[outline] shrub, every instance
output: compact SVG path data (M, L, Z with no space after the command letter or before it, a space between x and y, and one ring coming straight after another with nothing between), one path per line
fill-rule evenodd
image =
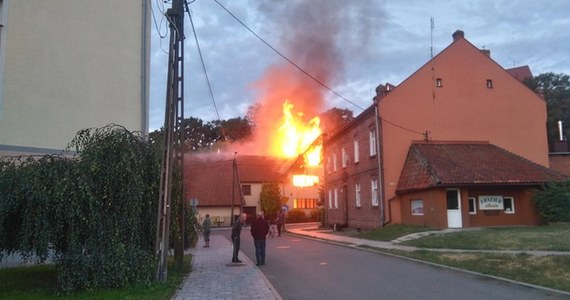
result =
M540 189L534 190L533 200L536 205L538 212L541 216L544 222L548 223L555 222L570 222L570 181L559 183L550 183L546 184Z
M160 166L157 153L142 135L131 133L121 126L111 125L98 129L81 130L70 144L80 156L73 159L55 156L1 161L0 166L0 252L9 253L19 252L26 257L34 257L41 261L52 255L57 267L59 284L64 291L104 287L121 287L137 282L149 282L153 278L157 208Z
M286 216L286 223L298 223L307 222L308 220L308 218L304 211L300 209L293 209L289 211Z

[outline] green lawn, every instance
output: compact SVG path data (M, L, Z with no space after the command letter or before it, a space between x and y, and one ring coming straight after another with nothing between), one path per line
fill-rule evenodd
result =
M513 255L509 254L475 253L440 252L421 250L411 252L376 249L385 252L477 272L560 290L570 292L570 255L564 256L533 256L526 254ZM557 224L534 227L498 228L488 228L471 231L461 231L442 234L435 234L405 242L401 244L423 248L486 250L519 250L570 251L570 224ZM393 225L372 232L356 234L358 237L384 241L398 238L393 233L402 232L401 236L414 232L427 231L424 227Z
M495 228L487 228L475 231L462 231L450 233L432 235L418 239L412 240L402 243L404 245L428 248L472 249L473 250L534 250L557 251L570 251L570 224L557 224L535 227Z
M37 265L37 266L0 269L0 299L28 300L43 299L125 299L131 300L140 299L148 300L153 299L170 299L174 294L191 268L191 256L187 255L184 259L184 267L182 271L178 271L174 270L172 260L169 264L168 277L167 283L153 283L146 285L131 286L131 287L119 289L105 289L89 291L84 291L62 295L57 288L57 277L56 270L54 265Z

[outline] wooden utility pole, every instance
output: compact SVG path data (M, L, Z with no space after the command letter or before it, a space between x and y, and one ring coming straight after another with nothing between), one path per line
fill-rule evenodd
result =
M161 168L161 176L159 196L156 241L155 247L158 260L158 265L156 275L157 280L163 282L167 280L167 259L170 246L169 240L170 226L170 218L172 202L171 194L174 165L175 161L179 167L180 176L183 180L184 133L182 126L184 106L183 96L184 92L183 85L183 67L184 9L183 0L173 0L172 7L166 13L166 17L170 24L170 40L166 96L164 135L164 145ZM180 238L182 245L182 253L176 253L181 251L179 246L175 247L175 257L183 260L184 222L184 205L180 202L181 214ZM181 260L180 265L184 264ZM182 190L182 198L184 194Z

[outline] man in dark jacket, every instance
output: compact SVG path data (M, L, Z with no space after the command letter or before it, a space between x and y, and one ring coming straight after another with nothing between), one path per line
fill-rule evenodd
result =
M245 213L241 213L239 218L234 223L232 227L232 232L231 236L233 244L233 251L232 262L237 263L241 263L240 259L239 261L238 256L240 248L240 237L242 228L245 223L247 215Z
M256 220L252 223L251 228L251 233L254 239L255 251L257 266L266 264L265 262L266 237L269 231L269 226L267 222L264 218L263 212L258 212Z

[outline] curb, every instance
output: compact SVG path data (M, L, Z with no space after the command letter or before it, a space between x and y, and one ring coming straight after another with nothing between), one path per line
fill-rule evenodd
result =
M287 234L312 240L360 250L389 256L397 258L421 263L440 268L452 270L477 276L506 282L549 292L567 296L570 296L570 292L550 288L541 286L518 281L506 278L496 276L458 268L426 261L382 251L384 249L366 245L357 245L349 242L345 243L301 234L289 232L288 230ZM430 250L428 249L418 249L421 250Z

